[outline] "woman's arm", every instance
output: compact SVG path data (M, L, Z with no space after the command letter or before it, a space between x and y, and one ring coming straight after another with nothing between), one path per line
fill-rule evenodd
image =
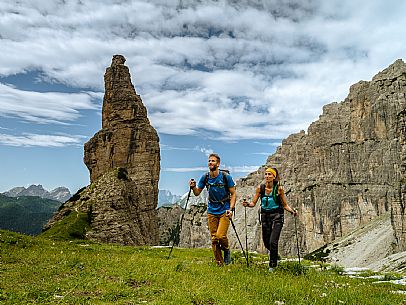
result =
M243 206L254 207L255 207L256 204L260 196L260 186L257 186L255 195L254 196L252 200L252 202L248 203L247 201L243 201Z

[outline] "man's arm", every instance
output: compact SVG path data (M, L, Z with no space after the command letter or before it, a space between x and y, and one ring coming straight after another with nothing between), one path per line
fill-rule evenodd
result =
M236 188L235 186L230 188L229 187L230 197L230 210L233 210L235 206L236 200Z
M196 181L193 179L192 178L189 182L189 185L192 190L194 195L197 196L199 196L202 191L203 190L197 187L196 186Z
M228 217L232 217L233 214L233 210L235 206L236 200L236 190L235 186L229 188L230 198L230 209L226 211L226 216Z

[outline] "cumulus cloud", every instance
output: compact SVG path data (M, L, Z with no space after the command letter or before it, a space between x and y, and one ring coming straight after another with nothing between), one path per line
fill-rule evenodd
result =
M79 93L73 94L53 92L42 93L33 91L23 91L0 83L0 116L7 117L17 117L23 120L32 122L45 124L54 123L62 124L68 121L73 121L80 117L80 110L87 109L98 109L97 104L93 103L94 93Z
M148 108L152 124L162 133L181 135L198 135L226 140L243 139L280 139L307 127L320 114L322 105L341 100L347 95L349 86L361 79L368 80L376 73L406 54L406 45L403 40L406 35L405 3L397 1L337 0L328 1L314 0L266 0L170 1L165 0L143 1L106 1L84 0L79 2L67 1L22 0L17 3L5 2L0 3L0 42L2 54L0 61L0 75L5 76L32 70L42 71L50 80L79 88L90 88L100 93L103 89L103 73L113 54L124 54L131 71L134 85ZM43 123L74 121L83 109L93 109L90 96L85 93L77 95L22 93L3 84L0 88L0 115L17 117ZM46 113L40 114L32 105L50 105ZM67 99L75 101L80 105L68 106ZM51 101L57 101L58 105L53 107Z
M24 134L20 136L16 136L5 134L0 134L0 144L11 146L32 147L36 146L41 147L59 147L75 145L82 145L82 141L83 137L81 136L50 135L30 134Z
M163 168L162 171L169 172L182 172L180 173L187 172L202 171L206 171L207 169L207 167L166 167L168 168Z
M201 147L197 146L199 147L195 147L195 150L199 151L206 155L207 156L208 156L213 153L215 153L213 152L215 151L210 148Z
M203 171L207 171L207 167L166 167L168 168L164 168L161 170L168 172L179 172L183 173L188 172ZM227 166L223 168L225 168L228 170L232 173L250 173L257 170L260 166Z

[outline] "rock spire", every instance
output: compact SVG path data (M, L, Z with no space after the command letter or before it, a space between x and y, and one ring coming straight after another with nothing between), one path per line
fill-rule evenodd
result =
M84 146L84 162L89 170L91 184L84 190L77 194L69 201L65 203L60 211L49 223L48 227L55 225L58 221L73 212L85 213L90 228L86 230L85 237L96 241L135 245L158 244L158 221L156 209L158 200L158 186L160 167L160 154L159 139L156 131L151 125L147 116L147 110L140 97L134 89L128 67L124 65L126 59L121 55L113 55L111 66L107 68L104 76L105 90L102 113L102 129L93 136Z

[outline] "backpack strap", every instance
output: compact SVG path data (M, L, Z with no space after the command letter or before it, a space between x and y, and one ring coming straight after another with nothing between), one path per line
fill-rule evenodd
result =
M223 175L223 181L225 190L228 197L230 197L229 192L228 180L227 175L228 175L227 171L223 170L221 170L221 171Z
M278 191L279 187L279 183L277 183L273 186L272 195L275 202L276 203L281 207L282 207L282 205L280 197Z
M261 200L265 195L265 184L261 184L260 187L260 194Z
M267 197L267 201L271 194L276 204L277 203L281 208L282 206L282 205L279 194L278 193L279 184L278 183L274 185L272 191L270 195L266 195L265 192L265 184L261 184L260 187L260 194L261 202L262 204L262 199L263 197Z
M223 204L227 201L230 200L230 195L227 176L229 171L220 169L221 174L222 172L223 178L222 176L223 184L225 189L226 195L224 198L218 201L212 200L210 198L210 189L211 185L208 182L209 176L209 172L206 173L205 176L204 184L208 191L209 195L209 200L214 203L219 203Z

